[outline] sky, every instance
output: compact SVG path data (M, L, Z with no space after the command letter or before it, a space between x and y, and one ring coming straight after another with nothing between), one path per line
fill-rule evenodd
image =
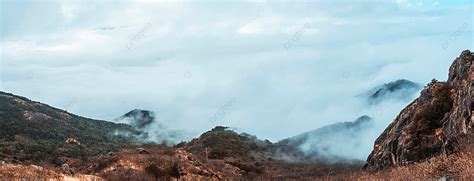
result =
M404 78L424 85L432 79L446 80L450 63L464 50L473 48L473 0L451 1L368 0L312 1L205 1L201 2L181 1L49 1L1 0L1 29L0 90L29 98L86 117L112 121L132 109L144 109L156 112L161 129L180 130L192 137L219 125L256 135L260 138L276 141L337 122L354 120L365 114L376 117L382 128L389 124L408 102L398 102L376 107L368 107L361 103L359 95L381 84Z

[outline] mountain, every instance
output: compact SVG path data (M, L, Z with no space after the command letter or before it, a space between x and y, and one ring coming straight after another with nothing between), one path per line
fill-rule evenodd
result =
M422 86L414 82L404 79L400 79L395 81L387 83L384 84L376 87L363 94L363 96L367 101L370 104L374 105L380 103L384 101L396 99L394 100L401 100L410 101L412 97L412 95L422 89Z
M313 159L324 159L334 161L347 161L353 159L348 157L355 153L347 150L354 150L364 145L366 133L373 125L373 119L368 116L364 115L351 122L340 122L326 126L285 139L278 142L279 144L292 146L301 150Z
M218 126L188 142L183 142L172 147L161 145L144 145L136 149L127 149L117 152L99 155L88 167L91 173L107 180L169 180L174 177L184 180L257 180L282 179L314 178L323 177L330 173L348 173L360 170L362 164L335 164L307 159L301 152L291 146L272 143L267 140L260 140L250 134L234 132L226 127Z
M115 122L117 122L127 124L132 126L138 129L142 129L151 124L155 122L155 113L151 111L145 110L135 109L128 112L122 116L116 119Z
M105 121L90 119L78 116L42 103L32 101L26 98L3 92L0 92L0 159L10 163L50 163L57 166L66 163L73 165L82 165L93 156L102 153L118 150L133 144L133 140L127 138L113 135L117 131L126 131L138 135L141 133L129 125L121 124L117 124Z
M257 178L300 178L303 174L312 177L325 175L329 170L337 170L338 173L346 173L360 169L361 163L353 163L341 164L328 162L327 160L320 160L312 159L296 148L288 144L274 143L267 140L260 140L255 136L245 133L237 133L225 127L217 126L211 130L202 134L201 136L192 140L188 143L183 143L178 146L184 150L195 155L200 159L206 162L212 161L214 163L226 164L237 168L239 174L232 176L234 177L241 174L247 178L254 178L251 176L260 176ZM298 170L296 174L293 170Z
M201 136L192 140L184 146L185 150L186 150L197 155L207 154L207 157L211 159L223 159L231 157L237 158L243 160L255 160L255 157L260 157L260 159L266 160L270 158L274 159L283 158L283 154L287 158L292 160L303 159L304 154L291 146L281 145L277 145L267 140L259 140L255 136L245 133L239 134L225 127L217 126L211 130L202 134Z
M153 111L137 109L135 109L126 113L113 121L113 122L126 124L132 126L135 130L139 130L140 134L135 134L125 131L117 131L115 135L120 135L123 137L132 138L142 143L165 144L171 146L180 142L184 140L188 140L192 138L191 134L183 130L178 130L168 129L163 123L158 121L156 115Z
M474 54L467 50L462 52L460 56L454 60L449 70L448 80L445 82L441 82L434 80L430 83L422 90L421 95L400 112L400 113L395 119L375 141L373 152L369 155L365 168L369 170L377 170L399 166L407 165L413 163L420 162L440 156L448 156L454 153L458 154L473 151L469 149L474 137L473 132L474 119L473 112L474 102L473 98L474 68L473 62Z

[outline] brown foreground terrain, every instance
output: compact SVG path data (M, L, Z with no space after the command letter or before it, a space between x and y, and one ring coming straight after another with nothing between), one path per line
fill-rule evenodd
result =
M439 179L474 180L474 118L473 114L474 56L470 51L465 51L452 63L447 82L433 81L426 86L419 97L407 106L386 129L375 142L373 150L366 162L358 160L347 160L335 163L327 160L310 157L292 145L261 140L251 135L238 133L219 126L190 141L170 146L140 142L136 139L147 135L134 126L84 118L58 109L11 94L0 92L0 180L177 180L328 180L400 180Z
M101 156L97 163L89 165L91 169L95 169L94 173L88 174L82 173L66 174L59 168L50 167L50 168L31 165L27 166L15 164L5 164L0 167L0 178L5 179L12 179L41 180L45 179L56 180L166 180L172 180L179 177L182 180L205 180L236 179L255 179L259 180L276 179L321 180L389 180L438 179L444 177L459 180L472 180L474 177L474 148L472 145L465 151L447 156L440 156L432 158L426 161L410 165L373 172L362 171L356 166L350 168L346 165L334 165L331 167L314 164L275 162L269 167L262 167L266 173L262 175L246 175L246 172L240 168L228 163L224 160L201 160L192 154L181 149L157 148L130 150L115 154L106 156ZM347 169L348 173L338 173L338 169Z

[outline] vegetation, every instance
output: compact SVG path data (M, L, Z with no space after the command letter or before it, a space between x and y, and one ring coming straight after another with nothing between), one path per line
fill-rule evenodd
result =
M202 155L204 150L208 149L208 155L207 155L209 159L223 159L227 157L249 157L250 150L256 150L258 147L256 143L250 142L248 140L245 136L240 135L230 130L225 127L220 127L218 126L210 131L202 134L200 138L195 140L189 144L188 150L199 155Z
M156 162L152 162L152 163L145 167L145 171L154 175L156 179L161 178L167 178L172 177L178 179L182 176L182 173L180 171L179 164L177 160L170 165L168 166L163 165L163 161L161 166L157 165L157 163Z
M117 131L125 131L134 134L141 134L126 124L117 124L109 122L89 119L74 115L58 109L20 97L0 92L0 157L4 160L11 163L38 164L50 164L57 166L66 163L81 165L86 162L91 160L93 156L135 146L133 140L129 138L112 134ZM78 144L67 144L65 141L70 138L77 140Z
M451 88L448 83L432 81L426 89L428 95L426 100L419 102L426 103L418 108L414 114L412 121L404 128L408 135L412 135L407 143L410 148L410 152L404 153L404 157L408 160L415 161L422 161L435 155L440 154L443 143L441 142L442 126L447 119L445 116L451 111L453 104L451 93Z
M438 83L434 85L432 92L432 102L429 104L422 107L418 110L414 116L414 121L417 122L416 127L417 132L422 133L432 133L436 128L440 128L443 123L443 119L446 113L452 109L453 103L450 93L451 87L446 83Z

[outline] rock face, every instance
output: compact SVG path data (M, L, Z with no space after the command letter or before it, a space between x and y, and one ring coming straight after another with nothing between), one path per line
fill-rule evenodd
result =
M375 142L374 149L367 159L366 169L372 170L404 165L415 162L423 161L437 155L444 154L450 154L456 152L461 145L472 136L474 121L472 111L474 105L473 101L474 67L472 63L474 56L470 51L466 50L454 61L449 70L449 79L445 82L439 82L435 80L428 84L421 93L421 96L408 105L386 129Z

